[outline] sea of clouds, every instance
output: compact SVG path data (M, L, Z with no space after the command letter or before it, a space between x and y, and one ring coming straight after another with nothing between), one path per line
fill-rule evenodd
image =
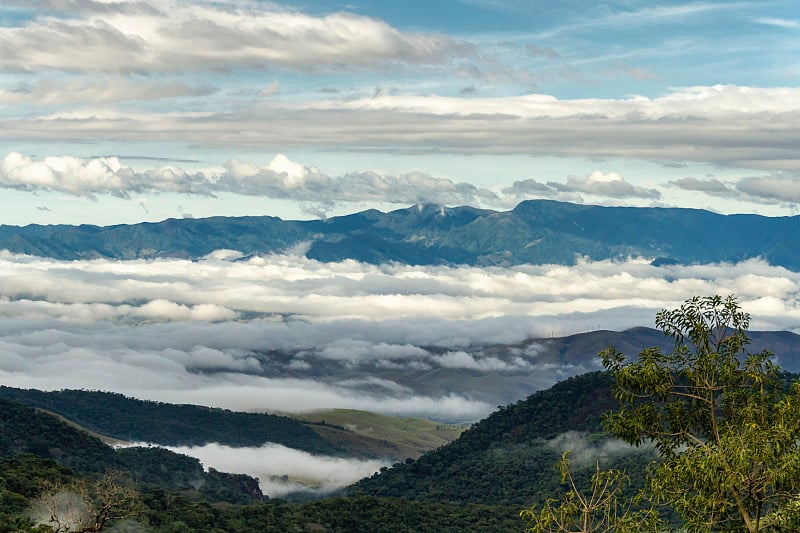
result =
M406 372L454 369L492 374L527 373L534 384L538 370L536 345L500 357L480 347L601 329L621 330L635 326L652 326L656 311L676 306L691 295L736 294L753 319L753 329L796 329L800 323L800 274L756 260L736 264L654 267L644 260L580 262L574 266L528 265L506 268L452 267L413 267L395 264L371 265L356 262L322 263L294 254L242 258L234 252L219 252L198 261L171 259L124 261L100 260L64 261L0 252L0 382L10 386L46 389L77 388L111 390L146 399L204 404L236 409L297 411L338 407L449 419L478 419L495 407L469 390L421 391L401 379ZM564 375L552 375L548 384Z
M516 400L566 377L598 368L597 360L579 363L545 359L547 338L598 329L622 330L635 326L652 326L657 310L674 307L693 295L736 294L745 310L752 314L754 330L797 330L800 325L800 274L755 259L737 264L653 267L645 260L578 262L575 266L526 265L507 268L451 267L414 267L396 264L371 265L350 261L323 263L305 258L298 249L291 253L244 258L236 252L220 251L198 261L171 259L123 261L104 260L64 261L0 252L0 385L51 390L74 388L109 390L144 399L215 406L238 410L299 412L324 408L350 408L455 421L477 420L494 410L498 392L518 391ZM257 475L265 492L276 497L300 490L323 494L373 472L388 462L313 456L267 443L261 448L231 450L211 442L205 447L175 450L200 458L205 466Z

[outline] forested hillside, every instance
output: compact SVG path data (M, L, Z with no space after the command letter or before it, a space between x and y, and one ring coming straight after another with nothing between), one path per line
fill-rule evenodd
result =
M329 443L311 428L292 418L267 414L245 413L193 405L180 405L134 399L119 394L99 391L67 390L49 392L0 386L0 397L51 411L98 433L126 441L155 443L165 445L201 445L214 442L234 446L258 446L271 442L314 453L339 454L343 451Z
M421 457L388 470L349 489L350 496L299 504L276 502L245 506L217 506L214 501L232 501L229 493L207 481L208 489L198 494L181 485L200 468L198 461L153 448L115 451L52 416L3 400L3 456L27 452L53 459L81 474L99 474L109 468L128 468L139 482L145 483L140 490L144 506L136 521L154 531L199 531L212 526L225 531L450 531L521 531L520 509L562 491L559 473L553 467L560 454L561 441L548 445L548 439L588 435L586 454L597 453L635 471L650 454L610 454L601 447L606 438L598 435L601 413L613 407L608 376L598 372L568 380L514 405L504 407L465 432L461 438ZM154 404L154 408L170 409L166 405ZM52 438L54 434L63 435L56 443ZM162 455L173 462L165 464ZM212 471L207 476L220 475Z
M51 415L7 400L0 400L0 458L12 458L24 454L31 454L48 459L81 475L99 475L109 470L121 470L126 472L138 483L157 486L171 491L186 491L198 498L207 498L214 501L244 502L263 499L256 481L248 476L224 474L213 470L205 473L198 459L174 453L162 448L144 448L138 447L115 449L104 444L99 440Z
M80 482L93 483L108 470L125 470L136 483L135 495L139 503L135 514L119 523L127 528L164 533L204 531L268 532L313 531L325 532L424 531L450 532L519 531L521 526L517 507L506 507L406 501L402 499L367 497L333 498L302 504L287 503L280 500L254 504L261 497L254 480L246 476L220 473L212 470L205 474L197 460L157 448L130 448L115 451L98 440L50 415L6 400L0 400L0 532L46 531L38 528L27 518L29 510L51 486ZM118 530L109 523L108 531Z
M568 379L515 404L503 407L462 434L460 438L413 461L396 465L350 487L349 493L400 497L417 500L468 503L525 505L535 501L539 502L562 491L559 473L553 468L564 449L581 447L591 455L604 456L604 466L617 466L638 474L653 457L649 449L639 450L622 447L622 453L616 453L616 448L608 445L600 423L603 415L618 405L611 393L612 379L605 373L595 372ZM594 469L594 461L587 461L577 474L587 478Z

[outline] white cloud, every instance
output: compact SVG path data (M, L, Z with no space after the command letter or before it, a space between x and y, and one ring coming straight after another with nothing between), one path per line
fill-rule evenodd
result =
M197 4L169 0L157 3L123 3L112 6L99 3L82 3L83 9L71 9L49 16L40 16L19 26L0 27L0 69L24 71L57 70L78 72L127 73L173 72L201 70L262 69L277 67L305 70L312 69L345 70L355 68L382 68L389 65L407 63L435 64L474 53L470 45L459 43L444 35L404 33L379 20L342 12L317 17L284 9L268 3L223 4L206 2Z
M0 119L0 136L18 141L45 138L86 138L133 142L180 142L212 147L284 151L296 148L337 148L406 153L430 152L454 154L525 154L534 156L638 159L662 163L701 162L727 167L793 171L800 169L800 161L794 148L800 141L800 88L763 88L719 85L679 89L656 99L638 96L621 99L562 99L538 93L519 97L469 98L391 94L355 99L344 98L301 102L273 98L249 100L223 112L190 112L152 113L115 110L97 107ZM373 175L365 173L350 179L362 181L368 192L377 186ZM265 169L259 179L266 185L275 186L276 177ZM310 174L302 178L312 184L317 177ZM231 185L245 186L233 179Z
M172 451L199 459L206 470L212 468L224 472L244 473L257 478L263 493L272 498L279 498L294 492L303 492L323 496L376 472L383 466L388 466L390 462L378 460L365 460L318 455L272 443L259 447L233 447L213 443L202 446L186 447L162 446ZM130 445L143 446L148 444L136 443Z
M362 362L367 363L378 360L395 359L418 359L427 357L429 353L422 348L408 344L390 344L383 342L376 344L367 340L337 339L332 342L321 347L313 352L314 356L325 359L353 362Z
M134 101L138 102L159 100L168 98L209 96L217 90L210 86L201 86L193 87L182 81L160 81L122 77L106 77L96 76L89 80L82 78L78 79L40 80L34 85L25 84L9 89L0 89L0 103L17 104L35 104L45 106L71 104L101 104Z
M583 198L580 193L607 198L642 198L656 200L661 198L661 193L656 189L652 188L648 189L632 185L620 175L614 172L605 173L597 170L582 178L575 176L568 176L565 183L551 181L544 183L531 179L517 181L511 186L504 188L502 192L510 198L519 199L530 197L544 197L583 204Z
M784 29L795 30L800 30L800 20L772 17L760 17L754 20L755 23L772 26Z
M190 172L174 166L168 166L139 172L124 164L117 157L82 159L69 156L51 156L38 161L14 151L5 155L0 163L0 187L33 191L46 190L91 197L102 193L125 198L135 193L152 192L171 192L209 196L221 193L228 193L309 202L330 208L338 202L358 202L375 201L405 205L415 203L436 203L448 205L478 204L482 201L492 201L498 199L494 193L467 183L459 183L417 172L394 176L372 171L350 173L339 177L329 177L314 167L308 167L281 154L276 155L266 166L260 167L233 159L226 162L224 171L217 173Z
M495 357L491 357L475 358L472 354L462 351L451 351L444 354L430 357L433 361L445 368L459 368L471 370L494 371L508 371L513 370L518 371L532 368L531 365L521 358L516 358L510 363L504 361Z
M125 165L116 157L85 159L68 156L50 156L38 161L17 152L9 152L0 162L0 187L33 191L42 190L57 191L77 195L93 196L97 194L108 194L127 198L132 193L147 191L166 192L179 192L210 195L207 177L201 173L190 174L174 167L164 167L143 173L137 172Z
M692 177L676 179L669 184L685 190L701 192L711 195L728 196L736 195L735 191L719 180L713 178L707 179L700 179Z
M670 185L686 190L699 192L713 196L732 198L764 204L777 204L796 208L800 201L800 176L790 173L774 173L767 175L742 178L735 182L728 184L716 179L700 179L689 177L671 181Z
M800 176L796 175L773 175L769 176L752 177L739 180L736 186L737 190L749 196L759 200L774 203L788 203L795 204L800 203Z
M569 431L555 436L546 442L546 446L560 453L569 451L572 463L578 467L600 462L603 469L603 464L617 455L624 455L642 451L642 448L635 447L621 440L608 438L592 442L587 434L576 431Z
M565 184L549 184L556 188L562 190L569 192L574 191L587 193L615 198L625 198L634 197L655 199L659 199L661 195L659 191L655 189L648 189L634 186L628 182L619 174L613 172L605 173L598 170L593 172L584 178L573 176L568 176Z
M362 264L351 261L324 264L297 255L238 258L223 251L198 261L172 259L127 261L60 261L0 252L0 384L45 389L78 388L111 390L142 398L250 410L305 411L331 406L452 420L476 420L500 403L508 403L568 376L598 368L598 361L589 354L583 359L565 362L543 342L520 346L525 339L566 335L593 329L621 330L635 326L651 326L657 310L675 307L693 295L735 293L753 318L753 329L797 329L800 325L800 274L756 260L731 264L652 267L647 260L580 262L576 266L524 265L511 268L431 267Z
M656 98L637 96L619 99L588 98L562 99L547 94L533 94L509 97L462 98L439 96L402 95L383 95L378 98L368 98L343 101L328 100L306 105L321 109L332 109L338 105L350 110L369 109L388 109L431 114L443 116L454 115L463 117L476 116L498 117L507 116L538 120L575 118L612 120L617 119L630 119L632 128L639 121L661 120L665 122L669 119L687 121L700 118L717 119L751 116L756 113L786 113L800 110L797 98L800 88L788 87L780 88L764 88L727 85L683 87Z
M632 305L650 310L662 307L666 293L674 303L696 294L732 292L747 300L768 295L790 298L800 281L797 274L753 259L736 265L671 266L667 269L651 267L648 260L581 262L574 266L522 265L508 268L452 267L415 267L396 264L375 265L353 262L323 263L295 255L269 255L231 261L224 251L199 261L172 259L121 261L106 260L64 261L0 252L0 303L5 316L66 319L74 313L74 323L115 322L212 321L227 320L247 314L265 320L265 327L293 328L308 336L304 322L290 320L294 316L315 326L334 322L359 328L359 321L382 323L398 320L420 325L427 319L453 321L488 321L495 330L493 334L481 329L474 334L492 339L509 338L498 326L504 316L544 317L579 311L590 314ZM446 344L442 339L475 338L459 327L430 337L424 327L416 336L401 328L402 333L383 339L386 344L373 346L345 345L341 351L382 353L404 358L418 355L415 348L406 345ZM314 336L304 348L320 348L324 337ZM765 282L752 285L753 276Z

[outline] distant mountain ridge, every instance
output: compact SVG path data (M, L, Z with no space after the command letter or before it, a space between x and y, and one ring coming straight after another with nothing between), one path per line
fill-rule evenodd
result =
M636 327L621 332L600 330L575 334L563 337L533 338L518 343L481 345L462 348L476 361L494 360L508 366L500 372L490 366L483 368L395 368L378 365L339 365L337 361L309 354L304 357L310 363L308 368L286 370L288 363L297 356L297 351L275 351L255 352L250 355L260 361L281 363L268 366L270 376L276 378L313 380L334 385L339 381L366 382L364 390L377 395L384 389L370 387L368 377L394 383L421 396L434 398L449 394L459 395L494 406L513 403L568 377L601 368L598 353L611 345L631 356L656 345L668 353L674 346L674 341L654 328ZM368 444L369 435L361 435L356 442L349 442L358 435L338 425L343 424L333 415L318 417L328 423L304 425L299 421L284 417L250 413L240 413L189 405L177 406L127 398L122 395L97 391L66 390L47 392L0 386L0 397L55 412L96 432L123 440L152 442L164 445L198 445L214 442L235 446L259 446L268 441L315 453L334 455L358 455L356 449ZM784 371L800 373L800 335L789 331L750 331L750 351L771 350ZM411 456L381 436L382 446L370 447L375 455L404 458ZM457 417L445 420L452 423L470 422L474 420ZM422 347L434 353L446 353L446 348Z
M356 260L369 263L396 262L413 265L458 264L472 265L573 264L578 256L598 260L635 256L657 260L656 264L683 263L732 262L758 257L795 271L800 270L800 217L767 217L756 215L722 215L703 210L676 208L601 207L544 200L528 200L509 211L501 212L470 207L447 208L435 205L420 205L385 213L373 210L323 220L285 221L275 217L215 217L200 219L169 219L161 222L111 226L69 225L0 226L0 248L13 252L70 260L88 258L134 259L164 257L199 258L219 249L234 249L245 255L274 253L305 243L307 257L322 261Z

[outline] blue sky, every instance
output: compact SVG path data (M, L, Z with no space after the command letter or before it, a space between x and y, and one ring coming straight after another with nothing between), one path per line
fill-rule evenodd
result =
M393 2L102 0L5 0L0 7L0 223L117 223L185 216L272 214L286 218L329 216L374 207L385 210L422 202L507 209L528 198L543 198L606 205L677 206L774 215L794 215L800 198L800 9L796 2L537 2L510 0L458 0Z

